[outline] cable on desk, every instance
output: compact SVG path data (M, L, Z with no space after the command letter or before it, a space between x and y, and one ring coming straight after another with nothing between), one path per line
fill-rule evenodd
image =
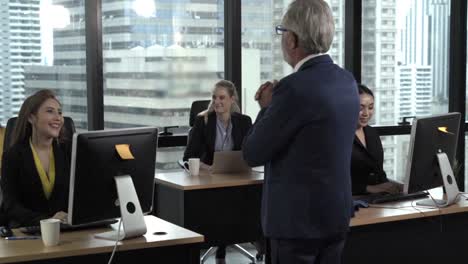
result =
M111 264L115 253L116 252L119 240L121 227L122 223L122 219L121 218L119 224L118 228L117 235L114 247L112 253L108 262L108 264Z
M376 208L393 209L399 209L412 208L411 204L410 206L387 206L383 205L369 204L369 208Z
M436 203L435 198L430 194L432 193L428 192L430 198L433 202L435 206L431 206L417 205L412 207L423 215L423 217L427 217L426 216L422 211L417 208L420 207L431 209L437 209L439 214L440 231L442 234L443 230L443 216L441 208L443 208L438 204ZM457 199L460 194L458 194L456 198ZM413 206L413 201L412 204Z
M464 194L468 194L467 192L460 192L459 191L458 196L462 196L468 200L468 197Z

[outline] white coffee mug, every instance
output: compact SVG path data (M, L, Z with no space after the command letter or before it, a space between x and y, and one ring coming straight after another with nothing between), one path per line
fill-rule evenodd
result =
M54 246L59 244L60 238L60 220L51 218L52 219L44 219L40 221L41 232L41 236L44 244L46 246Z
M184 162L184 167L187 172L191 175L195 176L199 174L200 164L200 159L198 158L189 158L187 163L187 161ZM189 168L189 170L186 169L186 164L188 164Z

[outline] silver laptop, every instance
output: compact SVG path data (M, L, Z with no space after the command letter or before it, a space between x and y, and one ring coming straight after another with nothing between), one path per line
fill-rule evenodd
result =
M233 173L250 172L251 168L247 164L243 158L242 151L221 151L219 152L214 152L213 164L212 164L210 172L213 174L224 174Z

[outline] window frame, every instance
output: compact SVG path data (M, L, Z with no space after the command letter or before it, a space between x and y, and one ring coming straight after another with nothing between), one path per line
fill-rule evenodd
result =
M88 125L88 130L98 130L104 128L104 100L102 34L102 12L101 8L102 0L85 1L86 39L86 50ZM462 113L461 132L468 132L468 122L465 122L466 116L466 92L467 16L467 2L463 0L450 0L450 33L451 38L449 42L449 111ZM225 74L224 78L232 81L236 84L240 98L242 98L242 80L241 75L242 71L241 52L241 1L224 1L224 13L225 63ZM345 31L344 64L346 69L353 73L359 83L361 79L362 57L362 0L357 0L345 1ZM187 141L187 134L181 135L161 136L159 140L159 147L166 147L185 146ZM386 136L410 134L410 126L377 126L379 133ZM465 160L465 133L460 133L459 144L456 156L458 160ZM462 166L458 181L464 183L465 178L464 171L464 162L460 162ZM464 191L464 184L459 184L460 189Z

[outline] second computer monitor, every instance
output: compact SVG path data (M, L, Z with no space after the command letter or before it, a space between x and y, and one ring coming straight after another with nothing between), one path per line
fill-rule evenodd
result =
M118 197L116 177L127 175L127 182L132 182L138 198L142 213L148 213L152 211L156 154L158 132L157 128L135 128L104 131L92 131L75 134L73 139L69 203L69 222L74 225L84 224L121 217L121 209L119 203L123 202L123 197ZM135 203L129 202L126 209L132 210Z
M413 123L411 134L404 187L404 193L412 193L427 190L444 185L438 158L437 153L446 153L451 166L453 167L455 158L459 133L460 119L460 113L447 113L449 114L438 115L416 119Z

